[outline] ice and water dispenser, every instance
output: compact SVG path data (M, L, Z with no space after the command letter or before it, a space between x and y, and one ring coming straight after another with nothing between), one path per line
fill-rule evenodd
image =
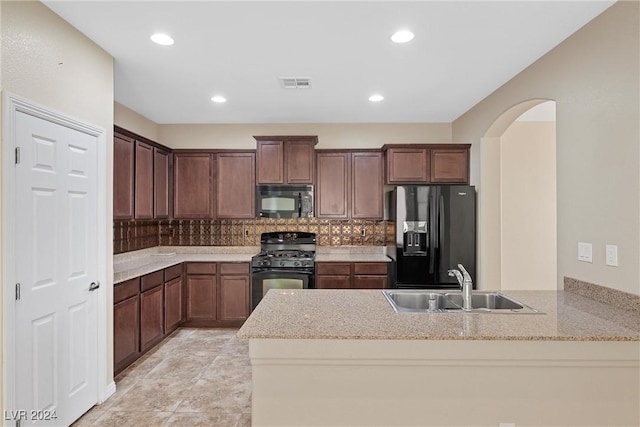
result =
M403 228L403 249L404 255L425 255L427 250L427 244L428 238L427 225L427 221L404 221L402 226Z

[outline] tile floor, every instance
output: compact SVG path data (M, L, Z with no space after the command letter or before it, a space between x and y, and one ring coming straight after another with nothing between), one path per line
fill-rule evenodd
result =
M101 405L97 405L71 426L172 426L243 427L251 425L251 372L248 351L248 341L235 339L236 329L206 329L180 328L115 378L117 392Z

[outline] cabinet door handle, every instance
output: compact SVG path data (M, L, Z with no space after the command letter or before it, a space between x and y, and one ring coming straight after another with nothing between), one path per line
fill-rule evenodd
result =
M93 282L90 284L89 291L94 291L96 290L100 287L99 283L95 282Z

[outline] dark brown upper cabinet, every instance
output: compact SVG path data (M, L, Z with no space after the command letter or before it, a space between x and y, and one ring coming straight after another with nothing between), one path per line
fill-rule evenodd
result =
M469 180L469 154L470 144L391 144L383 146L386 156L387 171L386 178L386 184L445 184L450 183L467 184Z
M316 216L322 218L347 219L383 219L383 208L383 154L378 150L363 151L340 150L336 151L326 150L317 150L317 161Z
M382 152L353 151L351 154L351 169L352 173L351 184L351 218L356 219L383 219L384 214L383 161L383 156Z
M170 152L156 148L154 148L154 217L157 219L165 219L170 217L170 201L169 197L170 179Z
M386 153L387 157L387 163L388 177L387 181L389 184L400 183L421 183L428 182L429 176L429 169L430 163L428 157L428 150L424 148L389 148Z
M135 144L133 139L126 136L114 133L114 156L113 189L113 217L115 220L126 219L132 219L134 215L134 186Z
M209 153L174 153L174 217L178 219L214 219L214 190L213 186L214 168L213 155Z
M435 148L430 150L431 164L430 181L433 183L469 183L469 149L445 149Z
M113 220L147 219L165 219L171 216L171 201L170 197L171 181L171 157L169 148L122 128L114 125L113 208Z
M284 175L284 141L263 141L259 140L257 143L257 182L260 184L281 184L285 182Z
M226 152L216 154L216 192L217 196L216 213L216 218L233 218L238 219L255 217L255 153L251 152Z
M255 136L257 143L256 176L257 184L313 184L315 159L315 153L314 148L317 143L317 136Z
M287 184L313 184L315 157L315 146L317 139L306 141L307 140L296 141L285 141L284 147L285 149L285 179Z
M322 218L347 219L349 214L348 209L348 203L350 196L350 153L346 152L328 152L320 151L316 154L317 158L316 202L315 206L316 212L316 216Z
M152 219L154 214L154 156L153 147L142 142L136 141L135 146L135 216L136 219Z

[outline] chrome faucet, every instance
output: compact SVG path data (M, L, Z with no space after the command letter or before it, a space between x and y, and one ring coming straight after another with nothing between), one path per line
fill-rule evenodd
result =
M463 305L463 309L468 310L472 309L472 291L473 285L471 276L469 274L462 264L458 264L459 270L452 269L448 271L449 276L455 276L461 288L462 293Z

